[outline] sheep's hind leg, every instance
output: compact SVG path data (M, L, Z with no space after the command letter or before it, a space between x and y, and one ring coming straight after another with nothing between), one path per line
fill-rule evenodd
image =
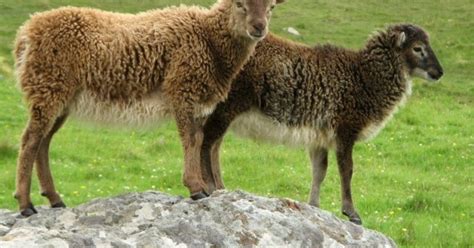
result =
M55 113L48 105L33 105L30 109L30 118L27 126L23 134L21 144L18 160L15 197L18 201L21 215L27 217L37 213L31 201L30 194L33 164L36 159L43 137L46 135L53 125Z
M309 151L312 164L312 172L313 174L311 191L309 204L313 206L320 207L320 189L321 185L325 178L327 170L328 164L328 150L325 148L313 148Z
M201 199L209 196L207 189L207 187L202 178L200 163L200 150L202 145L203 137L202 124L193 117L192 111L187 111L184 109L175 113L179 133L181 137L184 151L184 163L183 184L189 189L192 199L195 200Z
M57 192L54 185L53 178L51 174L49 163L49 149L51 140L53 136L61 127L67 118L67 113L57 118L53 126L46 136L43 138L39 148L36 160L36 168L39 181L41 189L41 195L48 198L49 201L52 208L65 208L66 206L63 202L60 196Z
M341 179L342 210L342 213L348 217L350 221L356 224L361 225L362 223L361 219L354 207L351 194L351 182L353 171L353 165L352 152L354 143L354 139L347 140L340 140L337 145L336 153L339 171Z

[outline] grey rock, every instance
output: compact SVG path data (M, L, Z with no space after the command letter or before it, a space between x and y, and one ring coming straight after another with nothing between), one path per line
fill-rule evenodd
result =
M9 232L10 230L11 229L5 226L1 225L0 226L0 236L2 236Z
M292 27L289 27L285 29L288 33L293 34L291 35L300 36L301 34L296 29Z
M19 218L17 213L0 209L0 247L114 247L118 248L139 247L277 247L396 247L395 243L389 238L379 233L340 219L327 212L305 204L286 199L267 198L253 195L240 191L231 192L217 191L208 198L197 201L155 192L133 193L105 199L97 199L74 208L64 209L51 209L39 207L39 214L26 218Z

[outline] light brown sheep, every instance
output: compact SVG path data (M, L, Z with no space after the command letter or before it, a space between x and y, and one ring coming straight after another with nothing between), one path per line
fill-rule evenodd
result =
M52 207L65 207L55 188L49 167L48 156L49 144L53 135L62 125L68 116L74 116L91 121L133 126L154 125L165 117L175 117L184 149L185 161L183 181L190 191L192 198L197 199L206 196L207 188L201 176L199 161L199 151L202 140L202 118L211 113L217 103L225 99L230 88L231 81L241 68L255 48L256 43L266 35L272 8L283 0L220 0L210 9L183 6L149 11L133 15L109 12L86 8L65 7L35 14L18 31L15 50L16 68L19 84L28 104L30 117L22 138L17 167L16 196L22 215L27 216L37 213L30 199L30 192L32 168L35 162L43 196L47 197Z
M201 154L203 177L211 189L219 189L224 187L220 173L218 152L223 135L231 123L237 133L252 138L308 148L313 167L313 180L309 204L319 207L319 198L320 186L325 177L328 164L328 149L335 149L341 180L342 211L353 223L362 224L360 217L354 207L351 194L351 181L353 169L352 152L355 142L375 136L411 92L411 77L416 76L429 80L438 80L444 73L430 45L427 33L419 27L409 24L393 25L370 38L363 49L355 51L329 45L311 47L286 41L271 35L257 45L256 51L234 82L228 98L225 102L218 105L215 111L208 119L204 129L204 140Z

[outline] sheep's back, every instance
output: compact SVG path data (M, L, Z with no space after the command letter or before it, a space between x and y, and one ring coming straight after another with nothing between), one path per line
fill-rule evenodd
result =
M185 43L190 47L200 48L191 42L204 42L199 31L202 25L202 18L207 12L198 8L171 8L140 13L136 15L115 13L85 8L65 7L36 14L19 29L15 53L20 85L30 103L32 98L42 99L49 96L36 96L44 92L54 90L54 94L75 91L74 97L69 108L72 114L84 119L107 123L116 122L129 124L133 126L156 122L169 115L170 109L161 91L161 85L166 75L169 63ZM191 54L199 54L198 50Z
M242 135L253 138L294 145L331 147L334 141L335 133L340 123L351 118L350 112L356 105L355 97L360 89L357 67L357 53L353 51L331 46L326 46L313 48L270 36L257 46L255 54L246 65L243 72L238 76L232 94L234 101L253 101L253 108L237 118L233 125L233 130ZM253 99L249 99L248 93L241 91L241 89L252 89L255 94L250 94Z
M116 13L86 8L64 7L57 9L36 14L21 28L18 39L17 61L28 61L32 66L45 68L45 71L54 71L51 74L74 75L66 79L69 88L72 83L79 88L89 91L101 100L120 101L139 99L157 90L162 82L167 68L167 64L174 52L184 43L192 40L196 28L192 27L189 23L200 25L199 20L206 12L198 8L189 8L180 7L144 12L136 15ZM25 53L25 47L30 48ZM19 65L19 71L23 66Z
M285 41L276 38L272 38L258 46L255 55L247 65L244 74L246 78L241 81L251 81L256 87L259 107L264 114L285 125L300 127L336 128L337 119L348 106L354 105L353 93L359 90L356 66L356 53L352 51L330 46L322 48L313 48Z

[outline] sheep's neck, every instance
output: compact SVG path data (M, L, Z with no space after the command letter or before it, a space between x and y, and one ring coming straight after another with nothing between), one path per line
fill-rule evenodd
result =
M236 34L235 30L232 26L230 8L226 8L226 10L215 11L209 19L209 45L215 56L215 64L218 66L219 74L222 79L222 84L230 85L230 80L234 78L241 69L252 53L255 48L256 42L247 37Z
M404 65L399 56L390 45L379 43L370 44L361 53L361 59L360 70L362 78L362 85L361 89L365 92L360 93L367 96L358 98L362 105L373 113L378 113L377 116L372 116L378 119L383 119L387 113L391 113L404 99L410 92L410 83Z

